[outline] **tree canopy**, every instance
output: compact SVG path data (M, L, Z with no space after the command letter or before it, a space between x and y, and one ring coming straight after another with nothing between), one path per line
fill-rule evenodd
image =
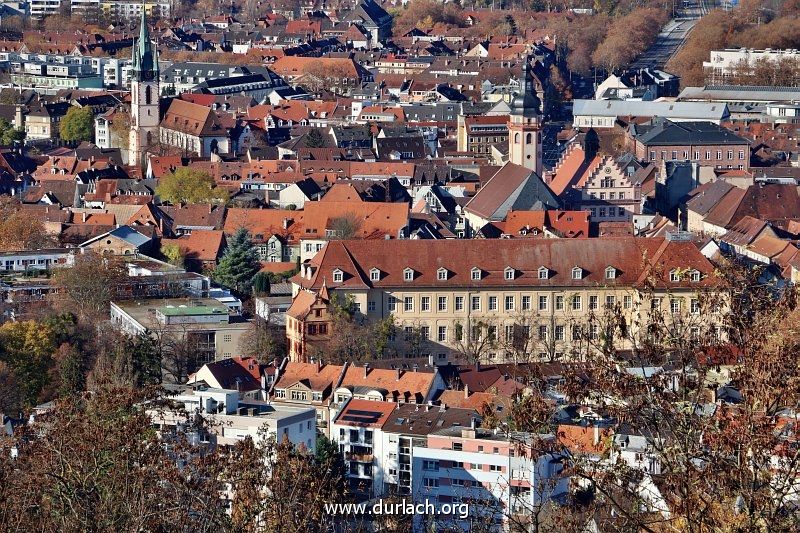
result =
M13 145L15 141L23 141L26 135L24 130L16 128L5 118L0 118L0 143L3 146L8 146Z
M239 228L228 241L225 252L213 274L214 280L231 289L241 295L245 295L250 292L253 278L260 269L260 265L257 252L253 245L249 232L244 228Z
M66 114L60 122L59 131L61 139L67 141L93 141L94 137L94 116L91 107L78 107L74 106L69 108Z
M229 196L226 190L216 186L213 178L206 172L195 170L189 167L181 167L160 180L156 190L157 194L163 202L168 202L174 204L191 204L219 202L223 203L227 201Z

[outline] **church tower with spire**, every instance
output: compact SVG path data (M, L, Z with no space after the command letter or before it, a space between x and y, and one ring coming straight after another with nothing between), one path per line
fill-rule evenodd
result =
M522 71L522 76L519 82L520 90L512 99L508 125L509 135L508 139L509 145L509 162L525 167L534 171L540 176L542 175L542 148L541 117L540 112L541 102L537 95L534 87L529 58L526 58Z
M159 111L159 100L160 90L158 56L157 47L151 40L147 24L145 10L143 4L142 9L139 37L133 42L131 84L131 129L129 139L129 154L128 163L133 166L143 166L143 156L148 148L158 141L160 120Z

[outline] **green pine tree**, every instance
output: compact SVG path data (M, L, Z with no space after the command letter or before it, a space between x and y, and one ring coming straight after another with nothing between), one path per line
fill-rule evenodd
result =
M268 295L270 291L270 277L268 273L264 272L258 272L253 278L252 282L253 294L258 296L259 295Z
M325 147L326 142L324 136L318 128L312 128L307 134L305 139L305 143L306 147L311 148L318 148Z
M231 238L223 256L213 274L214 280L240 295L246 295L250 290L253 278L260 268L260 263L249 233L245 228L240 228Z

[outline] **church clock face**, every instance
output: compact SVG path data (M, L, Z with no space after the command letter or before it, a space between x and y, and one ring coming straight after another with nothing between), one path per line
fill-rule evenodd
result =
M152 81L154 77L154 75L152 71L147 71L143 73L143 78L147 81Z

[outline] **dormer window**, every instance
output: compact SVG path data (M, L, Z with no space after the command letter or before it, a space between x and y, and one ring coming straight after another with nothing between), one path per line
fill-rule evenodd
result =
M381 276L381 272L380 270L376 268L372 268L370 271L370 281L380 281Z
M573 268L571 272L571 276L573 280L579 280L583 278L583 269L577 266Z
M473 267L471 271L471 280L481 280L482 276L482 272L479 268L475 267Z
M615 279L617 276L617 272L616 268L610 266L605 269L605 279Z
M701 273L697 270L692 270L690 276L691 281L694 282L699 282L701 279Z
M672 282L679 282L681 277L679 271L675 270L671 270L669 274L671 283Z
M545 280L549 278L549 269L543 266L538 268L538 279L543 280Z
M437 271L437 280L440 281L446 281L448 278L449 271L447 269L443 268L439 268Z
M408 282L413 281L414 277L414 270L410 268L405 268L403 272L403 279Z
M514 280L516 276L516 271L514 268L510 267L506 267L504 271L504 276L505 280Z
M341 283L343 280L343 275L344 275L343 271L337 268L333 270L332 277L334 283Z

